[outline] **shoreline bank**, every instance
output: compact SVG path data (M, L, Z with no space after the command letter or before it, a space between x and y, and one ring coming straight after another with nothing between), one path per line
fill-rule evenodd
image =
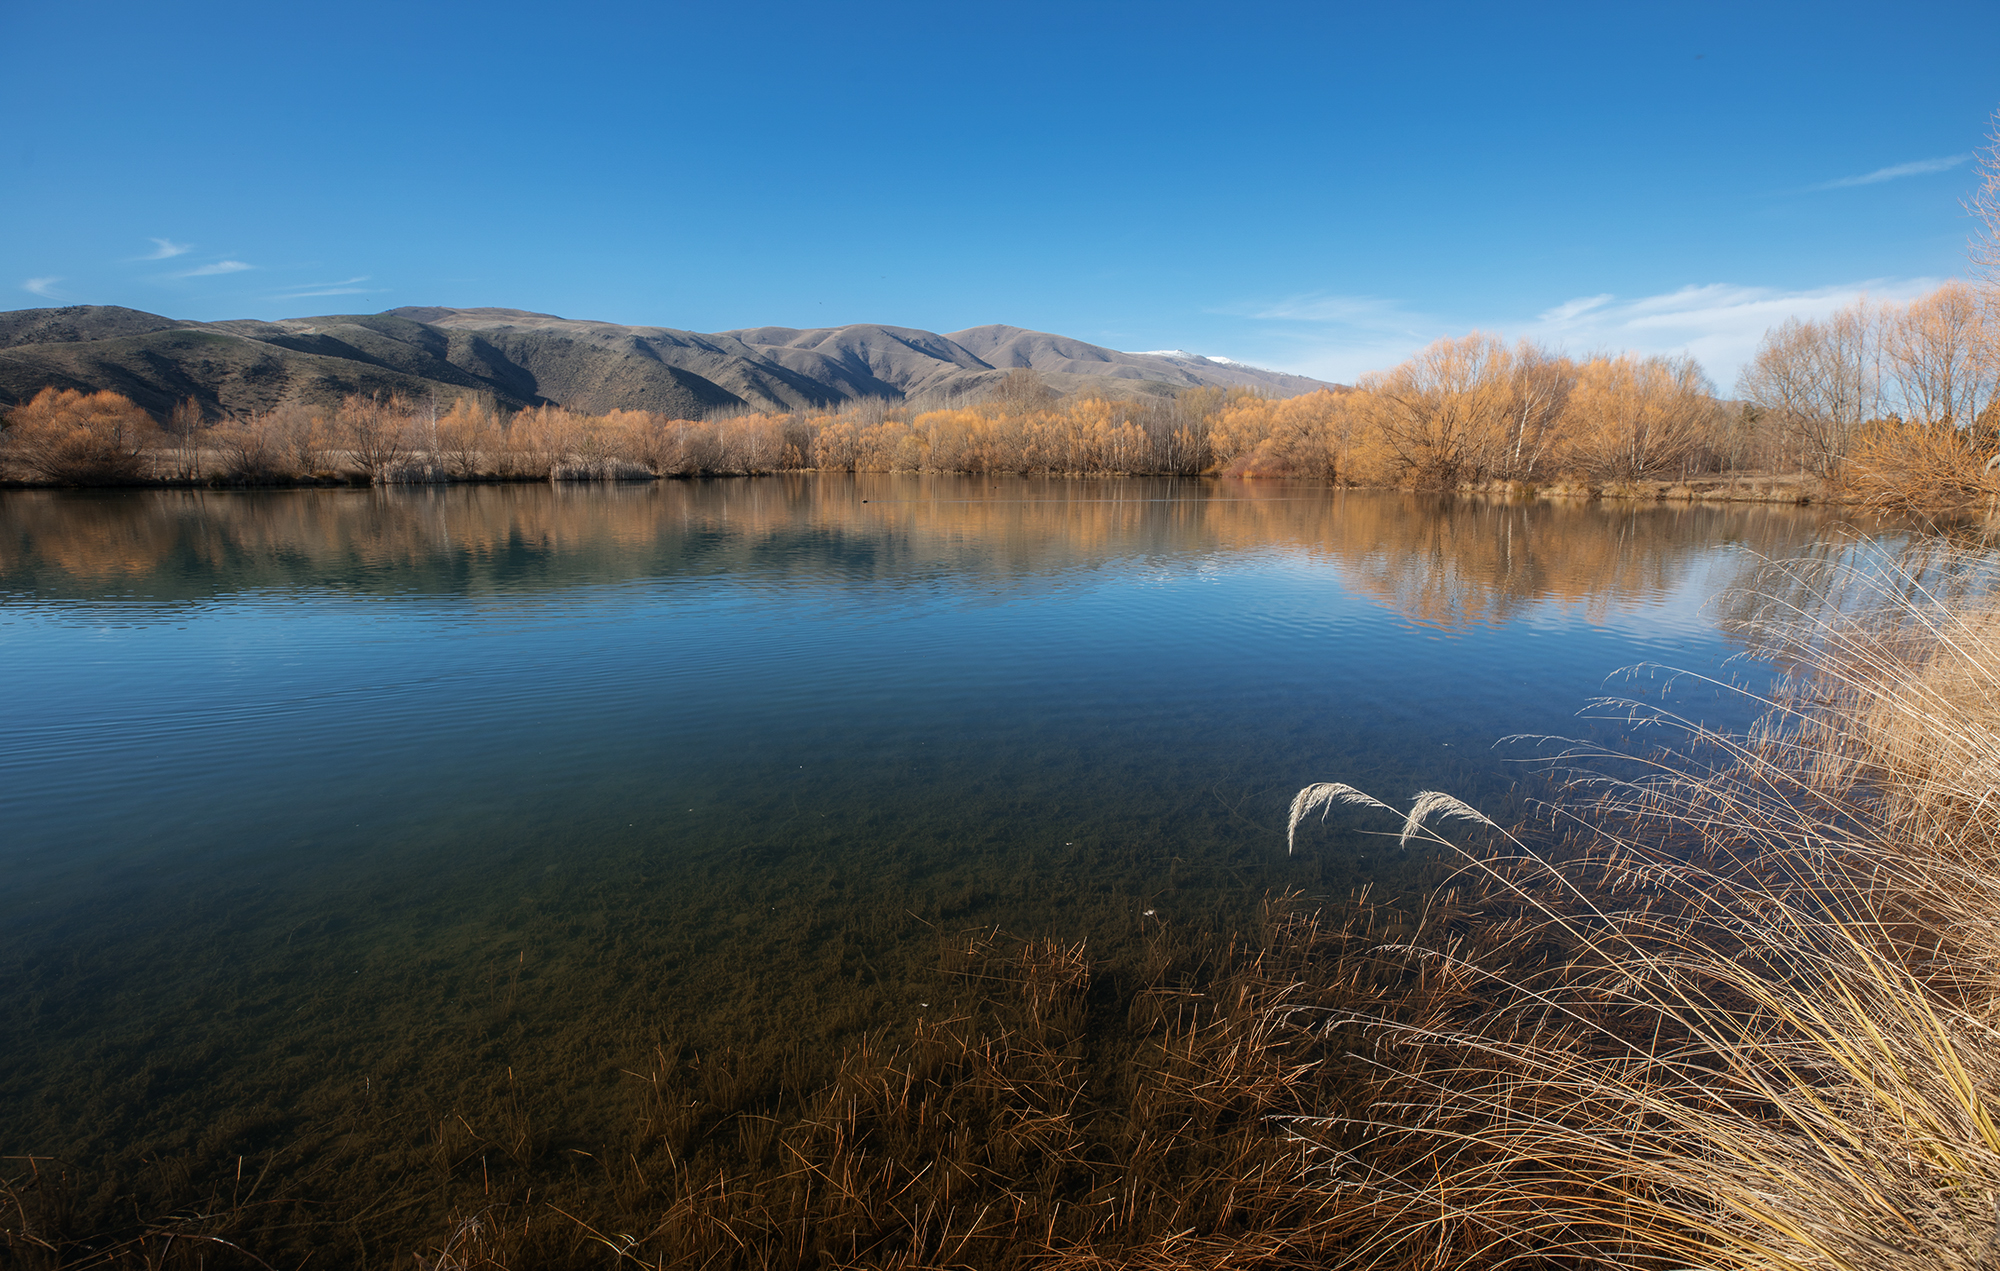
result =
M1860 507L1862 499L1832 483L1808 475L1750 473L1663 480L1593 482L1576 478L1546 482L1508 481L1467 482L1449 490L1412 486L1329 483L1325 487L1336 491L1430 493L1503 498L1511 500L1748 503ZM358 471L253 479L225 478L146 477L114 482L83 484L19 478L0 478L0 490L163 489L214 490L335 489L393 486L646 484L663 481L798 476L855 475L851 470L801 468L762 472L661 473L555 477L490 473L467 476L424 476L413 479L378 480ZM1268 483L1302 478L1129 472L1021 474L1060 479L1172 479L1205 482ZM986 474L916 470L915 475L958 477ZM1980 504L1939 502L1939 510L1963 510Z

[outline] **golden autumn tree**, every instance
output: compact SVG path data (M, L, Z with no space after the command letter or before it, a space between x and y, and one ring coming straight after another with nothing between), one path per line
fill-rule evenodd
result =
M1680 477L1697 461L1716 432L1718 413L1712 390L1697 361L1690 357L1639 357L1629 354L1589 359L1579 367L1566 412L1571 433L1573 461L1587 473L1601 479L1632 481Z
M1493 337L1477 332L1465 337L1440 339L1392 370L1363 376L1359 386L1369 395L1373 431L1385 451L1396 480L1420 486L1449 488L1484 475L1482 464L1506 429L1512 361L1505 345Z
M502 436L498 415L478 398L468 395L457 398L447 413L437 419L434 429L434 457L450 475L463 479L495 467Z
M1345 457L1359 422L1349 395L1322 390L1285 399L1245 396L1234 399L1211 419L1210 447L1226 473L1233 475L1277 475L1333 480L1345 473Z
M149 415L129 399L108 390L91 393L48 387L8 416L3 436L7 458L36 477L65 484L85 485L116 484L137 479L146 473L146 447L156 439L158 430Z
M1486 475L1501 480L1521 481L1542 478L1567 442L1568 405L1577 380L1576 364L1523 338L1507 356L1504 407L1497 429L1487 431L1488 449L1482 460Z

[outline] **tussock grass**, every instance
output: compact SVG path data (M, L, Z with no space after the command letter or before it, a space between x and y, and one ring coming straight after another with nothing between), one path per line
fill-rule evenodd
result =
M1475 950L1411 948L1441 974L1466 978L1491 1006L1473 1019L1405 1012L1370 1020L1384 1095L1363 1119L1304 1118L1302 1136L1363 1134L1376 1148L1351 1156L1356 1188L1405 1207L1400 1230L1453 1248L1453 1264L1734 1268L1977 1268L2000 1259L2000 963L2000 868L1993 859L1995 779L2000 772L2000 635L1985 552L1931 543L1895 560L1858 553L1836 566L1773 566L1738 611L1747 632L1796 659L1799 673L1754 735L1733 739L1690 728L1678 753L1608 776L1605 755L1569 751L1578 799L1553 810L1558 835L1531 840L1487 824L1472 844L1439 833L1435 814L1470 811L1420 794L1402 833L1464 852L1469 886L1513 911L1514 939ZM1429 1145L1436 1166L1427 1177L1382 1167L1380 1144ZM1366 798L1335 786L1302 791L1292 822L1336 799Z

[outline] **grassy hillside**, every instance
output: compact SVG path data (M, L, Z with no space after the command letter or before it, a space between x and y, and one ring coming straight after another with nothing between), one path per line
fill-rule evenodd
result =
M377 314L200 323L108 305L0 312L0 407L19 405L44 387L122 393L159 418L191 396L210 419L242 417L288 404L330 406L349 394L391 394L448 404L467 395L509 411L552 404L591 414L637 409L689 420L738 409L797 411L864 399L956 398L991 390L1011 369L1033 368L1057 391L1124 397L1196 387L1254 387L1285 396L1321 387L1316 381L1199 359L1122 353L1062 337L1004 327L977 327L956 337L874 323L810 330L759 328L713 334L575 320L511 309L410 307Z

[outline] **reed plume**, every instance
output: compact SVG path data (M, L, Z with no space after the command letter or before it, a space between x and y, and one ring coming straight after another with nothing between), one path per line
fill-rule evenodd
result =
M1302 1118L1297 1131L1318 1143L1359 1136L1372 1146L1350 1156L1352 1185L1398 1213L1396 1239L1451 1247L1456 1264L1774 1269L1990 1267L2000 1247L2000 990L1990 969L2000 948L2000 879L1990 821L2000 763L2000 650L1987 554L1930 542L1895 560L1856 544L1837 565L1772 565L1737 608L1739 625L1792 662L1797 673L1752 735L1731 738L1692 728L1678 755L1654 757L1622 775L1582 775L1575 800L1550 809L1558 834L1532 840L1487 826L1477 844L1446 838L1424 819L1439 810L1479 820L1473 810L1420 795L1402 834L1461 855L1468 884L1501 922L1474 954L1435 943L1412 949L1437 975L1463 977L1489 1005L1475 1016L1400 1011L1367 1020L1381 1092L1364 1116ZM1434 1166L1420 1175L1385 1168L1383 1161L1424 1149ZM1570 750L1568 765L1612 757Z

